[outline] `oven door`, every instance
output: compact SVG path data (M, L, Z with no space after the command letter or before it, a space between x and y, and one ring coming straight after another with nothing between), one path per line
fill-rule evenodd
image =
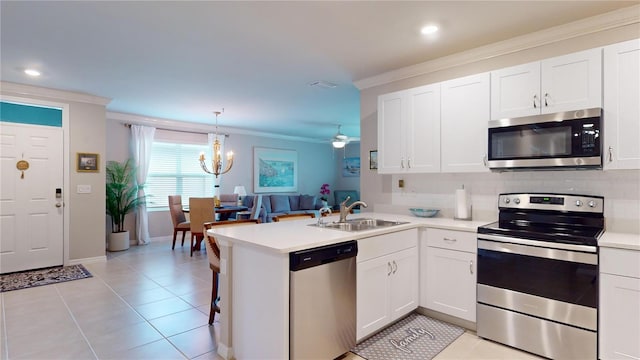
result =
M548 248L522 244L484 239L479 234L478 241L477 279L478 283L478 302L511 310L596 331L597 327L598 281L598 257L597 253Z

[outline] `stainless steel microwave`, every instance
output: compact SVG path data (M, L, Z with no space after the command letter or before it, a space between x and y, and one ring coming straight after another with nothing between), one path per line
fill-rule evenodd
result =
M602 131L602 109L598 108L582 110L490 121L488 131L488 165L490 169L499 171L510 170L543 169L597 169L602 168L602 149L601 145Z

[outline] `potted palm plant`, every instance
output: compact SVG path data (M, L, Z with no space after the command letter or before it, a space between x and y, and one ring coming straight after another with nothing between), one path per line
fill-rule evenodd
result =
M111 219L112 231L109 235L108 242L108 251L119 251L128 249L130 237L128 231L124 229L124 224L126 215L136 210L145 203L146 197L138 195L139 186L135 185L135 180L136 168L132 165L131 158L124 162L108 161L106 168L106 213Z

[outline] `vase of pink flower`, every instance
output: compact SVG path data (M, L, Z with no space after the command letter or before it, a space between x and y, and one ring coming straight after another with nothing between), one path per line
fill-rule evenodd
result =
M328 199L327 194L328 196L331 192L329 188L330 185L326 183L325 183L321 185L320 192L321 196L320 198L322 205L322 207L328 207Z

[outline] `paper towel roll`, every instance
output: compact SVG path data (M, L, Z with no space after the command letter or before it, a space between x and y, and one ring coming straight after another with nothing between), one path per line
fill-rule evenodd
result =
M455 202L454 217L458 219L470 219L470 207L468 194L466 189L457 189L455 193Z

